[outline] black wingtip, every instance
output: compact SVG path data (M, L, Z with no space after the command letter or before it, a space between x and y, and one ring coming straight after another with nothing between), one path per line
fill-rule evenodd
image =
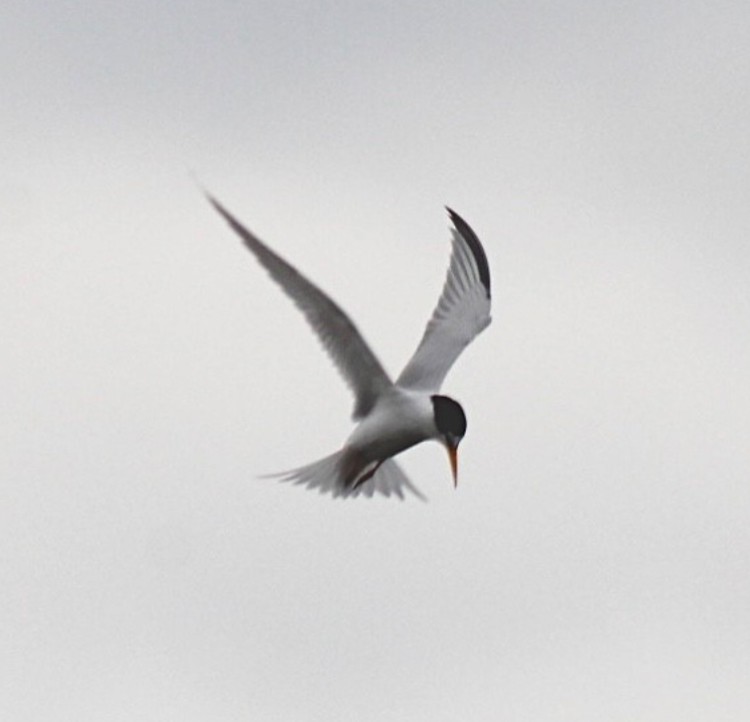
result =
M207 201L212 205L214 209L222 215L226 217L227 212L221 204L209 191L202 187L200 189Z
M486 290L488 298L491 292L490 272L487 257L483 247L477 235L465 220L457 213L446 205L446 207L449 217L455 228L468 245L475 259L479 273L480 279Z
M189 170L189 174L193 182L196 186L198 190L214 208L219 213L226 218L230 215L227 211L205 186L194 171Z
M246 241L249 233L235 217L206 189L201 187L200 189L204 195L206 199L213 207L224 219L230 226L236 232Z

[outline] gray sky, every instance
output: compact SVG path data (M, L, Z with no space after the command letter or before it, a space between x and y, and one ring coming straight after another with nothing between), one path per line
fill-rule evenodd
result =
M0 234L0 334L3 338L0 431L0 717L15 720L303 720L726 721L750 718L750 295L750 89L750 12L742 2L434 2L276 2L94 3L10 3L0 11ZM431 502L335 501L255 477L308 462L336 449L349 431L347 390L295 310L199 196L191 171L256 232L344 305L393 374L411 354L440 291L450 250L444 203L464 214L485 242L494 276L494 323L461 358L444 386L468 411L457 492L443 450L427 444L402 456L404 467Z

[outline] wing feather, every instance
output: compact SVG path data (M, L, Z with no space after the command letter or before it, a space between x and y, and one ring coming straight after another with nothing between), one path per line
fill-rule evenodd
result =
M449 370L464 348L491 323L490 308L491 304L490 273L487 258L481 243L471 227L454 211L447 209L454 226L452 230L452 253L446 280L439 300L418 347L395 383L401 387L435 392L439 390Z
M392 386L392 382L354 324L342 309L321 290L263 243L207 192L206 197L261 264L302 312L355 396L353 418L357 419L366 415L372 408L381 394Z

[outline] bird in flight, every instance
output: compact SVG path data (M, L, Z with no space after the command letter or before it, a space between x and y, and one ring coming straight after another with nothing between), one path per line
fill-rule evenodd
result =
M454 486L457 485L457 449L467 429L465 412L457 401L439 393L444 378L463 349L490 324L490 272L485 250L471 227L453 210L447 209L452 225L452 250L448 272L440 298L415 352L394 383L346 313L320 289L268 247L243 225L214 197L206 192L207 199L304 315L353 393L355 400L352 418L359 422L340 450L311 464L272 476L338 497L372 496L375 492L404 498L404 489L424 499L392 457L419 443L431 439L441 442L448 451Z

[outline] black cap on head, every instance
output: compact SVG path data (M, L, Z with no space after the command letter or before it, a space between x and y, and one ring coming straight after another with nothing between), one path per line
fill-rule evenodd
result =
M454 400L448 397L434 394L431 398L433 406L435 423L439 432L445 436L450 436L458 441L465 435L467 427L467 423L465 414L460 404Z

